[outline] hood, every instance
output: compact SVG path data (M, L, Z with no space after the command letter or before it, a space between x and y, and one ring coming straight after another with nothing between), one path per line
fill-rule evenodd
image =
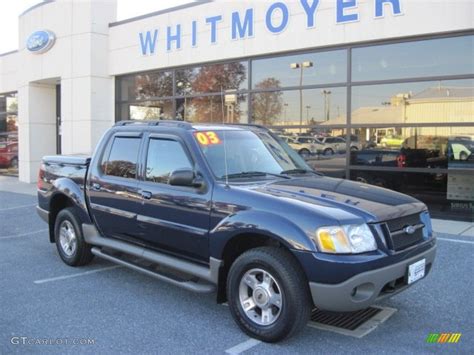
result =
M375 186L342 179L333 178L322 176L313 176L315 177L295 178L252 187L254 191L259 193L282 197L288 200L293 200L308 204L312 207L316 207L320 206L324 212L324 207L328 207L340 209L353 215L362 218L367 222L376 222L388 220L420 212L426 210L426 206L421 202L409 196L393 191Z

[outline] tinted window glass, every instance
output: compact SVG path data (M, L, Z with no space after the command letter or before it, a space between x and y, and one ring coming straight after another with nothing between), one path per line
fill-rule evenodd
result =
M465 126L465 127L377 127L358 128L353 131L359 138L360 143L357 150L351 150L351 165L368 165L404 168L433 168L448 169L457 168L470 169L474 168L474 127Z
M471 123L474 116L474 79L460 80L434 81L396 84L376 85L354 86L352 90L352 110L351 123L356 124L368 124L381 123L385 124L438 123L467 122ZM338 123L338 120L330 120L329 123Z
M125 178L136 178L136 171L139 148L141 139L139 138L116 137L113 142L109 157L103 162L102 166L103 172L107 175L115 176Z
M472 59L474 48L474 36L466 36L451 38L420 41L353 49L352 58L352 78L356 81L375 80L430 76L464 74L472 74L474 70L474 63Z
M232 62L230 63L208 65L180 70L176 70L176 94L184 96L191 94L204 93L221 92L227 90L245 90L248 88L247 79L247 62Z
M296 125L339 124L346 124L346 88L335 87L326 89L310 89L302 90L300 98L300 90L271 91L261 92L252 94L252 106L253 122L265 125Z
M306 85L322 84L340 82L345 82L347 79L347 52L343 50L318 53L310 53L256 60L252 61L252 88L259 89L280 88L293 86Z
M144 99L148 99L154 97L173 96L173 90L172 71L167 72L154 72L119 78L121 95L120 100L125 101Z
M154 182L167 184L171 173L176 170L181 169L192 169L192 165L189 160L181 144L177 141L160 139L151 139L148 149L146 173L146 180Z

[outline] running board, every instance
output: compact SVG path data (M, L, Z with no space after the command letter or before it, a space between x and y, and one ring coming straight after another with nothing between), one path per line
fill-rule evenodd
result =
M107 248L149 261L154 263L179 272L196 277L201 280L208 281L213 285L217 285L219 277L219 270L223 262L210 256L209 268L205 266L163 253L140 246L125 242L115 239L103 237L94 225L88 224L82 224L82 227L85 241L92 246L97 246ZM99 249L95 247L96 253L100 252L99 258L104 255L106 256L103 258L110 257L122 261L124 261L108 254L105 254Z
M211 284L207 283L200 283L195 281L189 280L181 280L173 278L139 265L139 264L128 261L109 254L105 253L98 247L94 247L90 250L94 255L98 257L129 268L147 275L169 283L174 285L194 292L201 293L211 293L215 291L215 286Z

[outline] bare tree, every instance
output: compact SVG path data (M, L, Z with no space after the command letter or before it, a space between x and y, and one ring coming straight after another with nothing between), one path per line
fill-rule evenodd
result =
M283 106L282 91L270 91L268 92L263 92L257 93L252 96L252 105L254 122L265 125L271 125L274 121L278 119L282 112ZM280 81L275 78L267 78L256 84L256 89L280 88Z

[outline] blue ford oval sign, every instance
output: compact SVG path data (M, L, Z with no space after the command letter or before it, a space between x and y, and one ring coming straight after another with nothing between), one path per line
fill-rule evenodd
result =
M28 51L38 54L43 53L49 50L54 44L55 40L55 36L53 32L46 30L41 30L33 33L28 37L26 45Z

